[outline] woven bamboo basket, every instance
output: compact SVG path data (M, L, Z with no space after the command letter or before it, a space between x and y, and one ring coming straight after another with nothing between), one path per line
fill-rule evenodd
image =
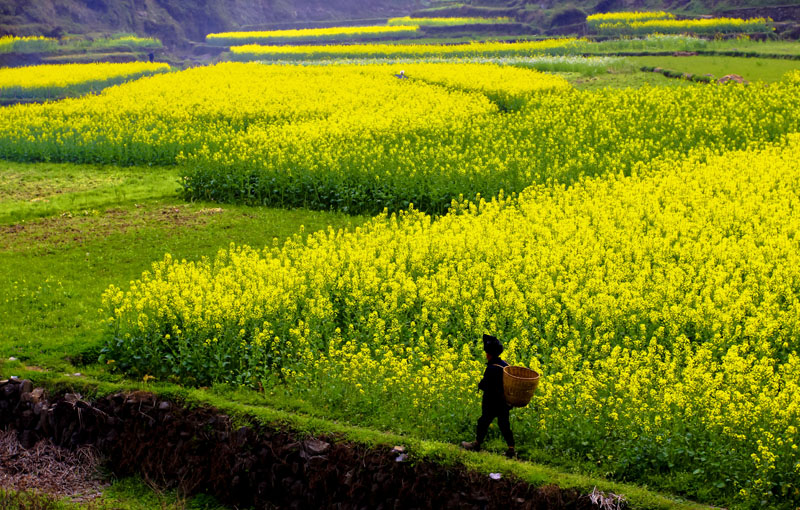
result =
M506 366L503 372L503 384L504 394L507 404L513 407L524 407L528 405L538 385L540 375L535 371L524 367L514 366Z

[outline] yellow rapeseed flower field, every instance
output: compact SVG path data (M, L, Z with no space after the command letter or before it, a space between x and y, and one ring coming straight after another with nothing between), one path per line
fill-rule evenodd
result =
M415 25L399 25L391 26L382 25L374 26L338 27L306 29L296 29L265 31L246 31L213 33L206 36L207 43L216 45L229 46L237 44L282 42L318 40L337 40L373 38L380 38L388 36L411 36L415 35L419 27Z
M626 12L614 12L594 14L587 16L587 23L591 26L595 26L604 23L628 23L634 21L642 21L662 19L675 19L674 14L663 11L628 11Z
M456 202L448 215L436 219L413 210L398 215L380 216L352 232L330 230L261 250L232 246L211 260L181 261L167 256L126 290L110 286L103 298L114 336L103 354L125 370L204 384L225 381L254 385L282 379L289 394L363 416L363 420L424 431L427 436L455 442L469 430L479 408L475 385L482 371L480 334L492 331L505 341L505 360L541 371L543 380L531 406L512 413L518 442L593 461L616 476L643 479L654 472L682 472L696 483L745 502L767 501L772 508L793 508L799 503L797 475L800 414L800 301L800 219L800 135L789 135L783 143L730 153L702 149L681 161L660 159L638 166L632 177L615 174L579 180L570 187L535 185L518 195L477 202Z
M571 89L561 77L524 69L488 64L435 64L291 67L230 63L141 79L94 96L41 105L21 105L0 109L0 156L18 160L81 161L129 164L182 164L184 190L190 198L365 212L403 209L411 202L424 211L445 212L454 198L519 191L536 182L571 182L583 175L632 172L640 163L661 156L678 157L699 146L719 150L745 148L750 142L775 140L800 128L800 111L793 107L799 84L790 80L759 87L708 85L688 87L584 92ZM395 77L404 70L408 79Z
M437 17L433 18L423 17L413 17L408 16L391 18L386 23L391 26L403 25L422 26L451 26L477 24L494 24L511 23L513 20L507 17L496 17L492 18L474 17Z
M101 63L50 65L41 65L26 67L0 69L0 97L8 98L23 97L52 97L72 93L84 93L101 89L113 84L152 74L170 71L170 66L164 63L133 62L135 63Z
M744 19L734 18L703 18L699 19L656 19L638 20L634 19L611 22L600 22L594 26L598 33L612 35L630 35L683 33L690 34L745 33L766 32L772 30L770 26L771 19L761 18Z
M512 43L500 42L475 42L449 45L437 44L363 44L353 45L267 46L255 44L246 44L231 47L232 57L237 60L253 60L339 58L356 58L365 57L376 58L399 57L407 58L442 57L498 57L540 54L552 50L562 50L583 41L575 38L554 38L540 41L524 41Z
M403 65L401 70L408 79L445 86L451 89L482 93L505 109L519 109L536 93L546 91L553 92L565 92L571 90L571 85L563 77L546 74L519 67L488 64L464 64L412 63Z

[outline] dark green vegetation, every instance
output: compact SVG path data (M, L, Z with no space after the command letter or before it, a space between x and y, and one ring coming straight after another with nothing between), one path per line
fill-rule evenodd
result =
M742 38L713 40L681 35L652 35L650 36L582 43L575 46L570 51L591 55L600 55L615 54L631 56L640 53L654 53L667 54L675 52L695 52L709 56L731 56L735 57L774 56L778 58L783 57L800 57L800 43L793 41L785 41L775 40L759 41L746 37Z
M562 2L557 0L467 0L462 2L434 1L430 7L418 10L417 14L426 13L439 16L447 16L462 13L477 16L499 15L506 13L505 15L522 14L539 10L552 10L563 13L571 9L581 10L587 13L603 12L664 10L689 14L705 14L750 8L760 9L778 6L796 5L796 0L691 0L687 2L656 0L573 0Z
M59 39L49 38L43 40L29 39L19 39L0 47L0 67L17 67L47 64L110 62L131 62L148 60L151 54L159 53L159 60L163 60L162 44L157 38L141 37L127 33L95 33L79 35L68 35Z
M0 49L0 51L18 53L41 53L100 52L146 50L161 48L161 43L157 39L149 38L141 38L131 34L122 33L109 36L103 36L93 37L88 35L78 36L69 36L58 40L51 38L41 40L33 39L21 39L8 46Z

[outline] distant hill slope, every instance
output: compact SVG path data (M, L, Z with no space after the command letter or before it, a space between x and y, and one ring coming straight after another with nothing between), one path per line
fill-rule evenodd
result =
M282 22L372 18L407 14L420 5L418 0L0 0L0 35L59 35L63 33L128 32L157 37L167 46L179 46L189 41L202 41L207 33L236 29L248 25Z
M721 11L753 7L765 7L800 4L799 0L565 0L469 0L459 3L467 6L495 8L511 8L525 10L569 8L573 7L594 12L618 11L627 10L659 10L676 11L690 13L711 13ZM457 2L439 2L444 4Z
M792 4L799 3L795 0L574 0L567 2L556 0L528 0L526 1L511 1L510 4L525 5L532 5L544 4L554 7L565 4L573 4L577 6L592 7L602 3L606 8L614 10L637 10L658 8L668 10L703 11L711 12L715 10L757 6L767 6L783 4Z
M708 14L741 17L771 17L774 21L795 23L800 22L800 0L539 0L467 0L459 2L439 1L429 7L415 11L413 15L420 16L432 15L443 16L507 16L521 22L528 23L548 34L583 33L583 26L586 15L597 13L619 11L664 10L681 15L691 16Z

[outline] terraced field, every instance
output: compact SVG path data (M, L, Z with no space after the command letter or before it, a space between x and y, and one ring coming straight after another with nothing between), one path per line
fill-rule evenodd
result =
M800 138L800 71L769 65L769 80L751 84L695 83L638 73L639 60L592 60L575 54L608 51L612 44L556 39L536 42L455 45L253 46L250 53L300 55L291 63L227 63L147 76L82 97L0 108L0 273L1 373L31 378L51 388L79 388L102 397L122 389L155 390L169 410L175 399L212 404L234 415L290 424L294 433L345 437L353 446L332 449L350 460L350 451L404 443L413 460L454 463L485 482L489 472L516 477L534 487L554 482L584 498L593 489L626 494L631 508L700 508L684 499L733 508L795 509L800 503L800 399L798 229ZM490 430L487 454L460 453L454 444L471 438L480 407L481 334L501 337L508 362L538 370L543 378L530 406L512 411L512 424L520 449L520 460L499 460L500 435ZM620 45L696 44L694 40L649 38L615 42ZM138 395L156 421L161 404ZM290 441L281 435L281 451L294 456ZM122 414L113 396L99 402ZM319 59L313 52L360 62ZM547 60L551 72L532 69ZM681 60L703 68L703 60Z

